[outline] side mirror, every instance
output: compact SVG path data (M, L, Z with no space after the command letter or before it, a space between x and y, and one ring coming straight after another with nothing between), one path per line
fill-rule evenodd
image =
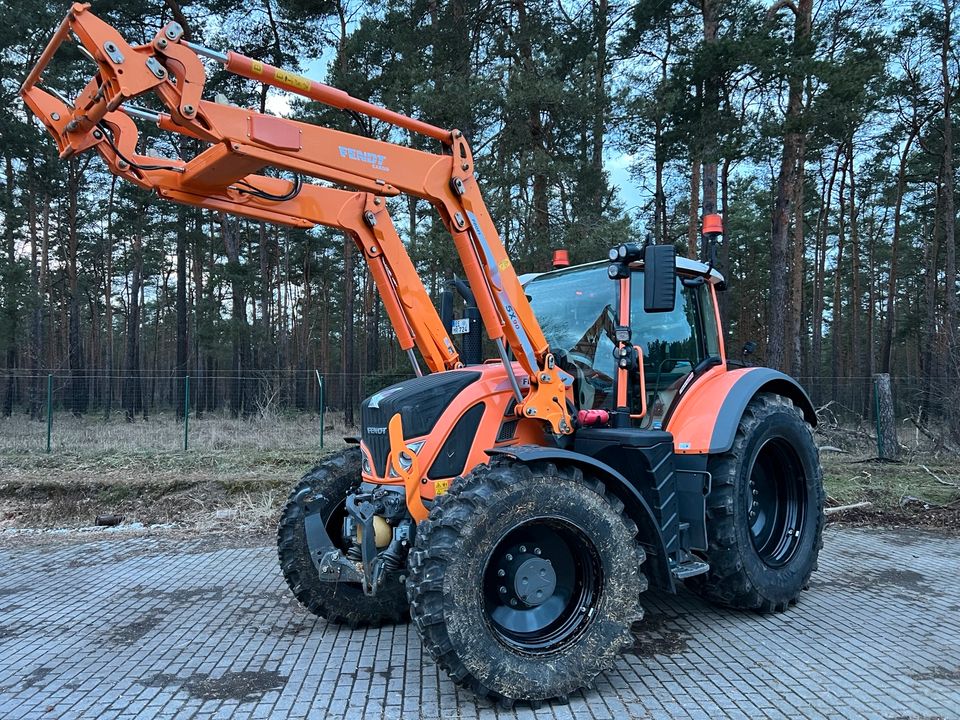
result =
M644 251L644 310L649 313L666 312L671 312L675 309L676 291L676 278L675 249L673 245L648 245Z

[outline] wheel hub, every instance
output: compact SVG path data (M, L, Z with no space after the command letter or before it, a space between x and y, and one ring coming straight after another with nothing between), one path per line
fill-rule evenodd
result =
M532 557L522 562L515 572L513 585L515 594L520 601L531 608L540 605L552 596L556 588L556 574L550 561L536 557Z

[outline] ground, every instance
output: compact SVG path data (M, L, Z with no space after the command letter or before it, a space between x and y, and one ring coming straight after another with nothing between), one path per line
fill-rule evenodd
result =
M798 606L781 615L760 616L717 609L684 592L677 596L647 593L645 620L636 626L636 645L593 689L573 697L568 705L497 709L456 688L423 652L411 626L351 631L306 614L290 596L278 571L272 542L264 536L104 530L85 533L4 533L0 541L0 718L232 717L497 718L734 718L787 717L960 718L960 541L925 529L832 528L827 530L820 568Z

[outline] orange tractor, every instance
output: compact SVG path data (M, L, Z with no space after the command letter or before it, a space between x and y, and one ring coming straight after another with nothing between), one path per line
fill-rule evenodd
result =
M149 44L133 46L81 4L75 4L22 86L23 99L55 139L63 158L94 149L115 174L176 202L296 227L331 226L350 233L367 263L415 376L363 401L361 436L350 449L327 458L299 482L282 512L278 529L280 567L293 593L310 612L354 626L412 619L427 650L456 682L502 703L560 698L589 684L632 642L631 625L642 619L641 596L649 585L672 593L682 584L718 604L761 612L782 611L797 600L816 566L823 525L822 471L812 433L816 413L801 386L784 374L727 359L716 300L724 281L710 264L676 258L672 246L627 242L611 250L609 260L518 279L480 194L470 148L460 132L439 128L351 97L343 92L233 52L222 53L184 40L181 26L169 22ZM204 99L204 58L220 63L229 71L335 107L370 116L437 141L435 154ZM448 302L439 315L391 222L385 199L405 193L430 201L452 237L466 276L456 286L467 301L464 320L472 329L454 346ZM39 83L57 47L73 38L97 71L75 100ZM190 160L139 155L137 120L207 143L208 148ZM497 357L484 360L476 331L481 324ZM706 216L703 229L709 239L722 232L719 216ZM163 111L132 105L131 99L152 93ZM294 173L293 181L262 173L266 168ZM307 175L351 190L304 182Z

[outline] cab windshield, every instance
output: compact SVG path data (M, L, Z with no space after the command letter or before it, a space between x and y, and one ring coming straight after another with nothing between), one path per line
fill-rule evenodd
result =
M574 377L574 389L581 409L600 408L610 410L613 406L613 380L617 369L614 358L617 296L617 283L608 278L604 263L543 274L525 285L533 309L560 366ZM719 355L719 344L711 293L706 283L687 288L678 277L675 310L667 313L645 313L643 309L643 273L637 270L632 277L631 319L632 343L642 348L647 396L648 416L643 424L657 426L686 377L705 358Z

